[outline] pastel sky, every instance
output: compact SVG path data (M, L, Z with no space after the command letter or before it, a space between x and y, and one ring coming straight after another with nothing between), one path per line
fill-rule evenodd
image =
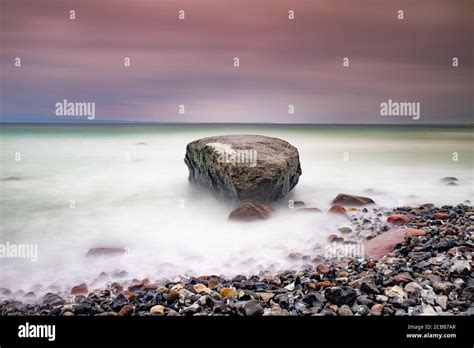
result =
M55 104L65 99L72 102L95 102L96 115L93 121L198 122L319 123L473 123L473 64L472 49L474 1L470 0L214 0L64 0L0 0L1 34L1 103L0 116L3 121L71 122L79 120L55 116ZM418 122L406 117L380 117L380 103L388 100L420 103L421 116ZM131 57L131 67L124 67L124 57ZM459 57L459 67L452 67L452 57ZM76 10L76 20L69 19L69 10ZM404 20L397 19L397 10L404 10ZM294 10L295 20L288 20L288 10ZM185 20L179 20L177 13L185 10ZM15 67L15 57L21 57L21 67ZM343 57L349 57L349 67L343 67ZM179 105L185 105L185 114L178 114ZM234 57L240 58L240 67L234 67ZM295 114L288 114L289 104L294 105Z

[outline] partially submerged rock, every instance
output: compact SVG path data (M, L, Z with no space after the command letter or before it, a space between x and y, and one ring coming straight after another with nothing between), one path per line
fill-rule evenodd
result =
M303 207L306 205L304 201L295 201L294 200L293 205L294 208Z
M244 221L250 221L261 220L269 218L273 212L273 208L269 205L262 205L249 202L243 203L237 208L231 212L228 218L229 220Z
M19 181L23 180L19 177L9 177L5 178L2 178L1 181Z
M344 242L344 238L338 236L334 234L332 234L327 237L327 241L330 243L337 243Z
M357 196L345 194L339 194L332 202L333 205L350 206L362 206L370 204L375 204L375 202L370 198L361 196Z
M88 293L87 285L85 283L81 283L83 284L77 285L73 287L72 288L70 293L74 295L83 295Z
M455 177L450 176L446 177L443 177L440 181L445 183L454 182L458 181L459 180Z
M321 209L314 207L306 207L304 208L299 208L295 211L299 212L314 213L320 213L322 212Z
M328 211L328 213L332 214L341 215L345 215L347 211L346 210L345 208L339 205L333 205Z
M458 178L449 176L450 177L445 177L440 180L440 183L443 183L448 186L457 186L459 181Z
M100 247L98 248L93 248L88 251L86 255L86 257L97 257L122 255L128 253L128 251L126 248L106 247Z
M273 202L285 196L298 182L301 170L298 150L287 142L280 139L256 135L227 135L204 138L188 143L184 160L189 170L188 180L192 183L210 191L217 197L239 202L246 201L261 203Z

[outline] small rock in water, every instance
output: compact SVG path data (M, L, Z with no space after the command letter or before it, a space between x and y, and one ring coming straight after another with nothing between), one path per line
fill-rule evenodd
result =
M127 253L127 249L123 248L107 247L98 247L100 248L95 248L89 249L88 253L87 251L86 257L114 256L126 254Z
M295 211L299 212L314 213L319 213L323 212L318 208L314 207L308 207L306 208L300 208Z
M327 241L331 243L336 243L345 241L343 240L345 239L334 234L332 234L328 236Z
M303 258L303 254L299 253L289 253L288 256L289 259L294 260L299 260Z
M335 204L343 206L361 206L371 204L375 204L375 202L370 198L361 196L357 196L345 194L339 194L332 202L332 204Z
M267 219L272 215L273 209L270 205L262 205L249 202L243 203L237 208L231 212L228 218L229 220L244 221L251 221Z
M74 295L80 295L87 294L88 292L87 285L84 283L81 284L76 286L75 286L72 288L70 293Z
M19 177L9 177L1 179L1 181L18 181L23 180Z
M11 295L11 293L12 293L10 289L2 287L0 287L0 295Z
M343 227L338 228L338 231L344 234L347 234L352 232L352 229L348 227L345 226Z
M440 181L444 183L454 183L458 181L459 180L455 177L445 177L440 180Z
M31 291L27 293L23 296L23 299L27 301L31 301L36 299L36 294L33 292Z
M112 274L113 277L116 278L123 278L127 276L128 274L125 270L119 271L121 270L115 270Z
M347 213L345 208L339 205L334 205L329 209L328 213L338 215L346 215L346 213Z

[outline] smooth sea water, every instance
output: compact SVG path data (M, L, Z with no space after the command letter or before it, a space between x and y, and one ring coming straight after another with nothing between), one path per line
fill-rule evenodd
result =
M37 244L39 253L36 263L26 259L0 258L0 287L28 290L33 284L56 285L65 289L80 282L90 283L101 271L126 270L130 278L150 277L156 279L184 274L204 275L209 274L230 275L268 270L276 271L294 266L286 256L291 252L315 253L318 244L323 245L328 235L347 224L342 218L321 214L296 214L288 206L288 200L302 200L309 206L327 210L332 199L340 193L370 196L381 206L389 208L401 205L415 206L420 204L453 205L473 200L473 177L474 142L471 127L419 126L193 125L9 125L2 124L0 139L1 156L0 161L0 243ZM244 224L227 222L232 206L190 186L187 180L188 170L183 160L187 143L202 137L225 134L257 134L282 138L298 148L303 173L296 188L278 204L276 215L269 220ZM85 258L87 251L94 247L128 247L130 254L105 260ZM439 181L446 176L458 177L457 185L449 186Z

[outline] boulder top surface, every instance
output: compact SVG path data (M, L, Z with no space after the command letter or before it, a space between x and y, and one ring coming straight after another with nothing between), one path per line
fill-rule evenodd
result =
M244 150L253 150L257 151L257 158L259 162L286 162L289 155L293 155L298 153L297 149L286 141L278 138L258 135L229 134L231 135L214 136L202 138L194 141L187 145L190 147L198 147L207 146L213 149L217 152L221 151Z

